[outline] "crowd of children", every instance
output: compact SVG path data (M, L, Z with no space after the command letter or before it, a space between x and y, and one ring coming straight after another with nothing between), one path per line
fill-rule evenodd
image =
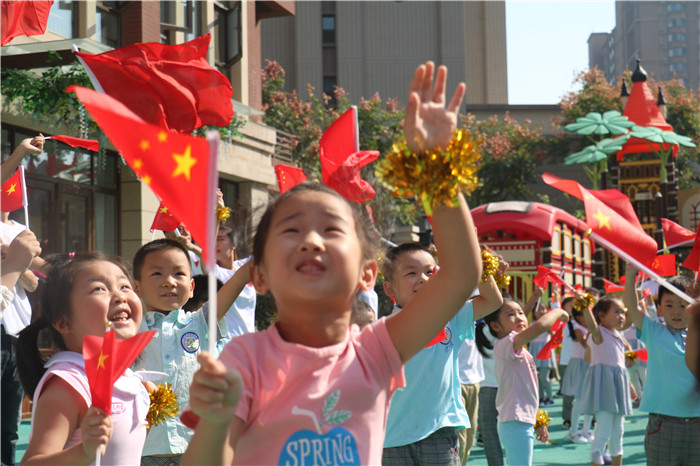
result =
M405 243L382 253L383 292L396 303L390 315L378 319L374 287L378 272L378 238L359 208L322 184L306 182L284 193L269 205L258 223L251 258L237 259L232 228L219 228L216 275L220 281L216 309L210 309L206 294L195 294L194 274L201 272L201 251L186 233L145 243L134 255L131 273L121 260L94 253L64 254L49 258L39 314L19 334L16 348L18 373L25 391L32 399L32 435L22 461L27 464L93 464L98 458L102 464L170 465L175 464L466 464L478 427L489 465L532 465L535 438L546 443L550 435L539 409L554 404L550 373L559 371L564 402L564 422L570 442L591 444L590 456L576 462L623 464L624 417L632 413L633 398L640 397L640 410L650 413L644 446L649 464L700 464L700 392L696 386L700 370L700 309L661 287L658 294L658 320L639 300L634 268L628 267L624 297L607 295L581 306L582 294L543 302L545 289L535 288L525 306L503 293L492 275L482 276L482 261L477 235L466 200L460 194L453 205L433 205L432 220L436 253L417 243ZM460 83L448 103L445 93L447 70L430 62L418 67L411 82L404 131L408 148L416 152L448 146L466 88ZM82 350L85 335L104 335L107 326L122 340L152 329L156 333L138 359L114 384L111 415L93 407ZM40 250L32 232L22 232L9 245L3 237L3 311L14 298L11 291ZM183 412L159 425L146 427L151 379L171 384ZM256 294L272 296L278 318L266 329L255 330ZM649 351L648 367L634 366L628 358L630 340ZM566 322L561 353L545 350L557 321ZM677 276L670 283L694 297L700 295L698 282ZM209 346L208 314L216 313L216 354L205 351ZM498 272L505 273L509 264L500 259Z

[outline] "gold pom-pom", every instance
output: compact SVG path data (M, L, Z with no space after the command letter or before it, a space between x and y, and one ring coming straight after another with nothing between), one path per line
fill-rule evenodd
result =
M223 206L217 206L217 211L216 209L217 217L217 222L223 222L227 220L231 215L231 209L227 207Z
M538 429L539 427L546 426L544 427L549 426L550 422L550 418L548 412L543 410L538 410L536 417L536 421L533 428Z
M485 248L481 249L482 266L482 270L481 281L487 281L490 275L496 276L498 272L499 266L499 261L498 257L489 250Z
M476 150L483 140L474 140L470 132L465 129L454 130L453 137L446 150L432 149L416 154L408 149L405 141L394 145L391 152L377 165L375 172L377 176L393 195L405 197L418 197L422 203L427 215L431 215L434 207L456 205L459 191L468 195L478 187L476 173L480 165L481 154Z
M493 278L495 278L498 288L502 289L506 288L510 285L511 281L511 276L505 275L500 275L500 274Z
M573 307L576 311L582 312L586 309L594 305L595 303L595 298L589 293L585 293L582 298L577 298L574 300Z
M149 395L151 401L146 420L148 424L149 429L162 423L169 417L174 417L178 414L179 408L176 395L168 383L157 385L157 390L153 391Z
M626 359L634 363L638 360L638 354L634 351L626 351L625 354Z

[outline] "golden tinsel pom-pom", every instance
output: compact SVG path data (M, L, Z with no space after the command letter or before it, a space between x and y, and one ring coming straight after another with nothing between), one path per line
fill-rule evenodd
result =
M546 426L544 427L549 426L550 422L550 418L548 412L543 410L538 410L536 417L536 421L533 428L538 429L539 427Z
M217 206L217 211L216 209L217 217L217 222L223 222L230 218L231 214L231 209L227 207L223 206Z
M494 277L497 275L499 267L499 258L486 248L481 248L482 270L481 281L487 281L489 277L493 275Z
M405 197L419 197L427 214L431 215L434 207L445 205L454 207L459 192L469 194L479 186L476 173L480 165L481 155L477 148L482 143L482 139L474 140L470 132L465 129L454 130L453 138L445 150L432 149L419 153L414 153L408 149L405 141L394 145L391 152L377 165L375 172L377 176L393 195Z
M511 276L505 275L500 275L500 274L494 277L497 284L498 288L502 289L506 288L510 285L511 281Z
M586 309L595 304L595 298L589 293L585 293L582 298L578 298L574 300L573 308L578 311L582 312Z
M626 351L625 354L626 359L632 361L630 362L635 363L638 359L638 354L634 351Z
M174 417L178 414L179 408L176 395L173 391L171 385L166 383L157 385L157 389L149 394L151 402L146 418L149 429L162 423L169 417Z

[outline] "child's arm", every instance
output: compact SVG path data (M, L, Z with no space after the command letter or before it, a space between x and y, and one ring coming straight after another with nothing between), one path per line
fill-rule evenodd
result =
M247 283L251 282L250 270L254 261L251 259L239 268L234 274L221 288L217 294L217 320L221 320L225 315L239 295L243 290Z
M583 313L589 332L589 337L592 338L595 344L602 344L603 340L602 334L597 323L589 306L585 306Z
M15 172L25 156L30 153L42 153L45 141L44 136L40 134L33 138L24 139L7 159L1 164L0 171L1 183L3 183L9 179Z
M513 346L516 351L537 337L550 329L550 328L557 320L568 321L568 315L566 311L562 309L554 309L546 313L536 320L526 329L516 335L513 341Z
M96 451L99 445L103 454L112 434L112 425L110 416L106 416L95 408L86 409L84 399L66 382L58 377L54 377L45 384L36 406L32 429L32 436L21 464L34 465L89 465L95 461ZM64 446L79 426L80 426L82 441L68 448ZM83 419L80 423L81 411L85 411Z
M690 316L686 339L685 356L686 365L700 383L700 303L695 303L686 307L685 312Z
M10 244L3 243L1 248L2 252L2 284L10 289L20 281L23 273L37 255L41 253L41 248L39 243L34 234L28 230L24 230L18 234Z
M534 318L535 307L538 301L542 297L544 293L544 288L537 286L533 291L532 295L524 305L523 307L526 317L532 314Z
M402 311L387 318L386 326L403 363L419 351L436 335L464 304L477 285L481 274L481 256L476 233L470 211L461 193L455 207L435 206L432 219L434 228L435 242L438 252L440 269L418 292ZM417 68L410 86L410 94L404 124L404 132L408 147L415 152L437 147L444 148L448 146L457 123L458 111L465 92L465 85L460 82L447 108L445 96L447 69L441 66L438 70L434 88L433 83L434 64L429 62Z
M199 421L188 447L181 460L181 465L221 464L231 464L234 457L234 450L243 425L243 420L235 416L236 407L242 393L243 383L239 373L234 370L227 370L222 362L213 358L209 353L203 352L197 357L201 367L195 374L190 389L190 406L193 412L199 416Z
M500 308L503 303L502 295L492 275L489 277L487 281L480 281L478 288L480 294L473 299L473 317L475 321L480 319L490 314Z
M627 263L626 267L625 284L623 296L623 302L627 309L631 321L636 325L637 329L642 330L644 319L644 314L640 307L638 299L637 292L635 285L635 277L638 270L632 265Z

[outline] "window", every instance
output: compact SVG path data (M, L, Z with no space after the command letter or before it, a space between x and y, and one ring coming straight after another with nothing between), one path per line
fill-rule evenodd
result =
M669 49L669 56L672 57L676 57L685 56L686 52L686 48L682 47L676 47L678 48L673 48Z
M240 2L217 2L215 8L216 59L216 65L220 68L227 68L239 60L242 56L241 35L241 6Z
M74 23L74 4L71 0L64 1L55 1L51 7L47 26L47 30L57 34L67 39L75 38Z
M176 1L160 1L161 21L161 40L163 43L174 44L172 33L176 31L183 32L185 41L189 41L201 35L201 28L199 18L200 9L195 1L189 0L180 0Z
M335 16L322 16L322 39L324 45L334 45L336 42Z
M122 2L116 1L104 1L96 3L96 23L95 27L96 41L114 48L120 48L121 20L119 10L121 6Z
M673 72L682 72L686 71L687 68L685 63L675 63L670 65L670 71Z
M683 18L672 18L668 20L668 27L681 27L685 25L685 19Z
M669 34L668 38L669 42L682 42L686 40L686 37L684 33L671 33L673 34Z
M684 11L684 4L680 2L674 2L667 5L667 11L671 12L678 11Z

